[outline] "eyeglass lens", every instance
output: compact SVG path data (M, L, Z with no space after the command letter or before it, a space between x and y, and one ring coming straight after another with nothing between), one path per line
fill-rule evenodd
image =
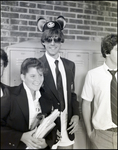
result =
M61 42L61 38L48 38L45 40L49 43L53 42L52 41L52 40L56 43L57 43Z

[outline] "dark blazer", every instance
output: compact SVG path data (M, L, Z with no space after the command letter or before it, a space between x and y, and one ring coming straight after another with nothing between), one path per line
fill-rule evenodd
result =
M21 85L15 87L11 87L10 96L7 98L1 101L1 148L4 149L25 149L26 147L26 145L22 142L20 140L23 133L29 131L28 126L29 128L29 112L28 101L25 89L24 90L23 84L19 84ZM52 100L51 100L49 95L46 95L45 91L41 88L40 93L41 91L41 98L39 99L42 111L42 113L46 113L48 115L51 113L52 109ZM47 145L48 143L50 147L55 143L56 138L56 126L48 135L46 138Z
M67 81L67 100L68 108L67 112L68 110L68 115L67 128L69 127L69 123L72 116L75 115L79 115L79 103L78 103L76 94L72 91L74 91L74 85L75 69L75 64L71 61L64 58L61 58L62 61L65 69ZM53 105L55 109L59 109L60 105L60 101L59 101L57 92L53 77L51 70L49 66L49 64L45 55L45 54L40 58L38 59L41 60L44 64L45 68L47 69L45 74L44 75L44 85L43 87L46 92L50 94L51 94L52 99L53 101ZM58 129L60 130L61 126L60 128L60 120L59 117L56 121ZM74 134L70 135L71 134L68 134L71 141L72 140L74 139ZM67 132L69 133L69 131Z

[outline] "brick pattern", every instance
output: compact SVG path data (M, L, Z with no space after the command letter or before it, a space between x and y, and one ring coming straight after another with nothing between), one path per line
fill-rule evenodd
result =
M36 25L37 19L41 16L48 20L54 20L60 15L61 15L65 16L67 23L67 24L64 31L63 31L65 35L65 39L72 40L89 40L100 41L103 37L104 36L110 33L116 33L117 31L117 1L1 1L1 48L3 48L10 45L31 39L40 38L41 36L41 32L39 32Z

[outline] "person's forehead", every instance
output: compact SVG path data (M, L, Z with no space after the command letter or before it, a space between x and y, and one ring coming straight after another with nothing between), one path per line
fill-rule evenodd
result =
M54 36L57 35L55 36L59 35L59 32L54 33L56 32L49 32L45 35L50 36Z
M43 72L42 68L33 67L29 67L27 73L34 73L38 72L42 73Z
M55 38L58 38L58 35L54 35L52 36L48 36L48 38L53 38L51 39Z

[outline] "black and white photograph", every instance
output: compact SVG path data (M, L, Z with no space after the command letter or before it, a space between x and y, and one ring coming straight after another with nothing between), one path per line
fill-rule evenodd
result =
M118 131L117 90L117 86L118 82L117 77L118 68L117 63L117 46L118 42L117 29L117 1L75 1L77 0L69 1L23 1L8 1L6 0L1 2L1 41L0 56L1 76L0 86L1 116L1 128L0 149L43 149L47 150L56 149L118 149L117 140Z

